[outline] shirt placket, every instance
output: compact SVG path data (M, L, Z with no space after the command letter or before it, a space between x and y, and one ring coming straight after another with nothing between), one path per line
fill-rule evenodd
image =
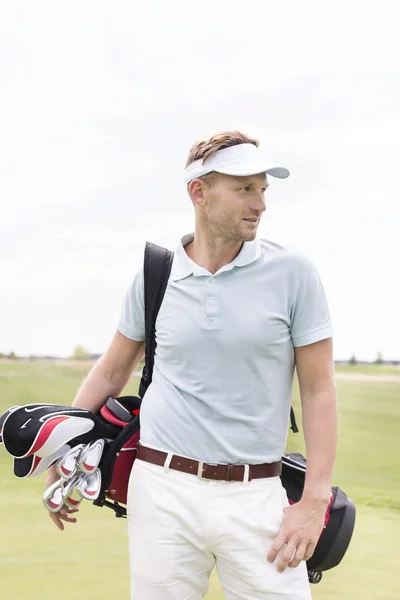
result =
M220 285L217 277L212 277L207 280L206 293L206 298L205 325L207 329L215 330L220 328Z

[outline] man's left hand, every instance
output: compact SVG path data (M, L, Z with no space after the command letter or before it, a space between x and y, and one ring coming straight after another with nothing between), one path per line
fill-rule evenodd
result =
M282 522L280 530L269 551L267 558L269 562L273 563L279 552L284 548L277 566L278 572L283 572L287 566L294 568L298 566L301 561L309 560L313 554L323 528L326 510L328 505L326 502L303 498L297 503L285 508Z

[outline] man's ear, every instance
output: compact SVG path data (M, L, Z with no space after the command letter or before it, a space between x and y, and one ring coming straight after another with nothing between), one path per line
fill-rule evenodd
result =
M204 205L205 201L205 182L199 179L194 179L189 183L188 188L188 192L191 198L192 202L196 205L200 206Z

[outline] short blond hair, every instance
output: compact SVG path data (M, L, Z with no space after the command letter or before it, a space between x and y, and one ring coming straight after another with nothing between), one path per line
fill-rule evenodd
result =
M232 131L220 132L208 138L195 142L190 151L185 167L186 167L196 160L202 159L203 163L214 155L217 151L240 144L249 143L259 147L259 141L244 134L236 129Z

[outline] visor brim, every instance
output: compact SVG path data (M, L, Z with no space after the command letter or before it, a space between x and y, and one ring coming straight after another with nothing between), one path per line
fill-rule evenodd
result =
M247 176L265 173L279 179L284 179L290 176L289 170L283 167L273 166L269 165L262 161L248 161L250 162L238 163L223 167L214 168L214 171L222 174L234 176Z

